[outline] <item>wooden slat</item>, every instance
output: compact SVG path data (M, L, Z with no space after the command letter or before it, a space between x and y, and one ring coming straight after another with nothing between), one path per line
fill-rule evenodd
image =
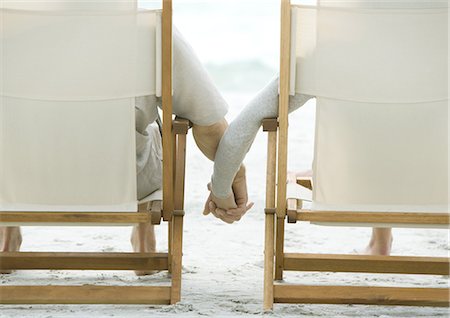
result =
M291 35L290 24L290 0L281 0L281 32L280 37L281 41L280 52L280 75L279 82L280 86L279 105L279 109L278 113L279 119L278 159L278 173L277 196L277 213L278 217L284 217L286 210L286 195L287 161L287 156L288 120L289 89L290 71L290 39Z
M263 304L264 310L268 310L272 309L273 305L273 291L274 269L274 235L275 231L274 224L275 216L274 214L266 213L265 218L265 237L264 260L264 295Z
M268 132L268 145L267 154L266 177L266 205L265 203L266 208L275 208L276 188L276 173L277 151L277 130Z
M174 126L172 126L172 153L173 157L172 163L173 171L173 189L174 205L173 209L175 209L175 200L176 174L176 168L177 144L177 137L178 137L174 130ZM173 125L174 122L172 122L172 125Z
M168 272L171 273L172 271L172 261L173 243L173 226L172 221L169 221L167 222L168 226Z
M74 270L166 270L168 267L168 257L167 253L112 253L58 252L2 252L0 255L0 269L26 270L47 269Z
M274 285L275 302L280 303L303 303L338 304L362 304L385 305L427 306L436 306L445 307L449 306L449 289L443 288L417 288L395 287L354 286L314 286L292 285Z
M182 259L182 249L183 227L183 216L174 214L172 219L173 233L171 268L172 282L170 301L171 304L174 304L180 301L181 297L181 291Z
M186 134L178 134L176 139L176 143L175 160L174 158L175 166L175 170L174 199L174 210L184 210L184 202L185 180L185 169L186 147Z
M278 280L282 280L283 278L283 273L284 263L283 265L284 248L285 220L284 218L281 218L277 216L276 221L276 226L275 249L275 279Z
M144 222L150 222L150 214L143 212L138 213L130 212L21 212L17 212L0 212L0 223L22 223L26 226L26 223L86 223L87 226L90 223L106 223L118 225L122 224L127 225Z
M162 286L104 286L84 285L82 286L0 286L0 303L5 304L169 304L170 298L170 287Z
M175 208L172 220L169 223L169 262L169 270L172 276L171 304L177 303L181 298L181 283L182 261L182 253L183 219L185 175L186 142L186 133L175 135L175 140L174 176L175 180L174 187L174 208Z
M275 204L276 176L276 159L277 137L276 124L275 129L269 130L268 137L267 157L266 180L266 200L265 204L266 208L265 223L265 237L264 260L264 297L263 302L264 310L270 310L273 306L273 290L274 268L274 256L275 224L275 213L268 213L269 210L274 211Z
M173 154L172 125L172 0L163 0L162 25L162 97L163 119L163 136L162 140L163 146L163 218L166 222L171 218L171 214L174 208L173 207Z
M319 211L303 210L297 210L297 220L301 221L320 222L330 222L353 223L396 223L401 224L446 225L450 224L450 214L446 213L418 213L396 212L390 212L386 213L382 212L363 212L341 211Z
M450 271L449 262L449 258L437 257L420 257L398 256L383 256L361 255L322 254L312 254L284 253L284 270L303 271L349 272L384 273L412 274L447 275Z

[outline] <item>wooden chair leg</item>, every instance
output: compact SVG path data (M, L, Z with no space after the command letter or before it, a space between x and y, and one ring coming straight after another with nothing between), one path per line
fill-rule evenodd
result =
M173 232L172 221L169 221L168 224L168 272L171 273L172 271L172 261L173 243Z
M273 308L274 294L273 289L274 291L274 244L275 226L274 222L275 218L275 210L266 209L265 222L265 238L264 261L264 289L263 310L270 310Z
M186 149L186 136L189 126L187 120L179 119L174 120L174 146L175 144L174 155L174 208L170 233L171 265L172 282L171 293L171 304L177 303L181 298L181 285L182 263L182 240L183 232L184 200L185 169Z
M173 227L172 234L173 232L173 243L171 265L172 280L171 295L171 304L174 304L180 301L181 295L181 285L182 263L182 247L183 225L183 221L184 211L175 211L172 219Z
M276 211L275 207L276 185L276 173L277 139L277 131L278 123L276 118L263 120L263 130L268 132L267 155L266 180L265 225L265 238L264 261L264 295L263 300L264 310L270 310L273 308L274 296L273 289L274 291L274 260L275 216Z
M275 242L276 240L275 249L275 280L282 280L283 278L283 272L284 250L284 232L285 220L286 219L277 217L276 220L276 233Z
M184 202L185 180L185 175L186 141L186 133L176 134L176 138L174 144L176 144L175 155L174 164L175 162L174 194L174 204L175 210L184 210Z
M163 221L171 221L171 214L174 209L173 190L173 178L174 174L173 165L173 142L172 133L173 129L172 118L173 111L172 90L172 49L173 45L172 40L172 0L162 0L163 6L161 24L162 41L161 45L162 53L162 67L161 71L162 97L163 121L162 126L163 164Z

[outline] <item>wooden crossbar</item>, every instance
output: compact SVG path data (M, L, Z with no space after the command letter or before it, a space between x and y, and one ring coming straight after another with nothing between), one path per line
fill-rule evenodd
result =
M151 222L151 214L144 212L137 213L133 212L0 212L0 223L12 223L24 225L28 223L38 224L45 223L49 223L53 224L58 223L83 223L83 225L89 225L89 223L94 223L99 224L104 223L118 225L130 225L138 223Z
M406 274L448 275L450 270L450 262L448 258L440 257L422 257L400 256L384 256L362 255L323 254L314 254L284 253L283 270L301 271L347 272L383 273Z
M429 306L445 307L450 305L449 296L449 290L445 288L419 288L397 287L352 286L324 286L290 285L274 285L274 301L278 303L309 303L332 304L356 304L381 305Z
M170 304L170 292L171 288L167 286L109 286L84 285L80 286L0 286L0 303L5 304Z
M0 269L3 270L15 269L20 270L55 269L68 270L168 270L168 257L167 253L107 253L51 252L2 252L0 255Z
M363 212L341 211L315 211L303 209L299 209L297 212L297 220L301 221L318 222L355 223L375 223L398 224L409 224L432 225L450 225L450 214L446 213L418 213L396 212Z

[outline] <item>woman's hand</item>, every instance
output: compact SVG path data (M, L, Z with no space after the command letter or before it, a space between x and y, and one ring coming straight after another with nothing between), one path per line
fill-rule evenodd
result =
M248 197L245 171L245 167L242 165L235 177L232 187L232 193L226 198L219 198L215 196L211 190L211 184L208 184L208 189L210 190L210 194L205 205L203 214L207 215L211 213L218 218L225 222L230 224L240 220L245 213L252 208L254 204L252 202L248 204Z

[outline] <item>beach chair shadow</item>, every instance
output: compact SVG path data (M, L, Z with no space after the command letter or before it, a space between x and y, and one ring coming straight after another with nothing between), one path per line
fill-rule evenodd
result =
M2 24L2 84L0 112L0 225L5 226L91 225L100 226L127 226L145 223L160 224L162 220L168 223L169 243L168 253L50 252L5 252L0 254L0 270L134 270L138 271L167 270L171 273L170 285L161 286L103 285L0 285L0 304L51 304L172 304L180 301L181 287L182 251L186 135L190 125L186 119L172 119L172 0L163 0L163 10L136 10L134 1L120 2L124 9L113 10L108 6L96 11L96 1L89 4L95 10L83 11L73 2L76 10L46 9L47 3L10 3L1 8ZM163 189L138 202L136 184L135 96L162 95L163 121L162 126L163 154Z
M447 8L363 8L346 8L344 2L327 3L321 6L291 6L290 0L281 0L281 53L279 118L264 120L263 129L268 132L268 149L265 232L264 309L269 310L277 303L363 304L382 305L449 306L449 292L448 288L305 285L288 284L282 281L284 271L296 271L399 274L449 275L449 259L445 257L389 256L289 253L284 252L285 223L308 222L321 225L344 226L434 228L448 229L449 222L448 199L448 157L446 65L447 55ZM288 106L289 94L302 93L316 96L316 124L313 172L313 183L298 180L299 185L311 187L312 209L302 209L302 200L287 190L287 164Z

